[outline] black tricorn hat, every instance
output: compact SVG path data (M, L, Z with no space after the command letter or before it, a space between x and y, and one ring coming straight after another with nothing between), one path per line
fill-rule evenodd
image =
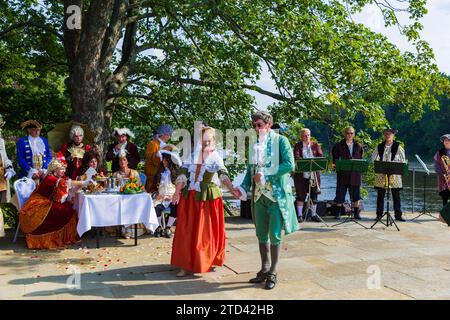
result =
M394 128L387 128L389 129L385 129L383 132L383 134L387 132L389 132L395 135L398 133L398 130Z

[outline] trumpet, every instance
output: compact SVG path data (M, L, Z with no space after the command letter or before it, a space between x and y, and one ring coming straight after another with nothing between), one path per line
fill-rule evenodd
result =
M450 159L447 155L443 155L441 158L441 160L442 160L445 172L444 173L444 177L447 184L448 189L450 190Z
M321 192L317 176L317 172L310 172L310 180L311 188L316 190L314 191L317 193Z

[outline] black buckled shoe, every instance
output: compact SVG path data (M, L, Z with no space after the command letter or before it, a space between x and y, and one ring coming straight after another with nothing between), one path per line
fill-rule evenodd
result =
M360 211L360 209L358 208L354 208L354 218L357 220L361 220Z
M401 221L402 222L406 221L402 216L399 216L395 217L396 222L397 221Z
M165 229L164 236L167 238L172 238L173 234L170 227L168 227Z
M332 213L334 216L336 220L340 220L341 212L341 207L337 206L338 205L333 205L332 209Z
M153 237L158 237L158 238L162 236L162 228L160 227L158 227L155 231L153 235L155 236Z
M270 290L274 288L277 282L277 275L275 274L268 274L266 280L264 289Z
M312 221L317 222L321 222L321 221L317 214L315 216L314 214L311 218Z
M301 216L297 218L298 223L302 223L304 221L302 216Z
M249 280L249 283L261 283L265 281L268 275L268 273L266 272L259 271L256 276L256 277Z

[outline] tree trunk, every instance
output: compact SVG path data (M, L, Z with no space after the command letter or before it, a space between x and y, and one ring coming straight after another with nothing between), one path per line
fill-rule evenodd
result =
M105 153L109 138L110 124L105 113L105 109L107 92L105 80L108 69L103 67L102 54L105 39L105 35L109 27L115 1L107 0L96 0L90 4L88 10L83 13L81 30L69 30L65 25L64 39L70 74L67 80L67 85L71 101L73 113L71 118L75 121L88 124L95 134L95 142L99 147L99 151L102 157ZM70 5L82 5L82 1L76 0L65 0L65 8Z
M69 89L73 113L71 118L75 121L88 124L95 134L95 142L99 147L99 151L102 157L105 155L108 142L110 129L108 120L105 113L106 95L106 88L100 76L93 74L87 79L80 78L78 73L76 71L69 79Z

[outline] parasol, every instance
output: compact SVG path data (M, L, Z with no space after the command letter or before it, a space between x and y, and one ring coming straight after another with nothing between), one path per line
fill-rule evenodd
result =
M79 125L84 131L84 136L83 143L93 146L95 140L95 136L92 130L85 124L80 123L73 121L68 122L56 124L52 130L48 132L48 140L51 150L56 151L60 150L63 144L69 142L70 140L69 134L71 129L73 125Z

